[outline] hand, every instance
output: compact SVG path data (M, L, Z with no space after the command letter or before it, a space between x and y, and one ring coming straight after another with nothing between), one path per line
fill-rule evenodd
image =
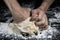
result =
M15 23L18 23L24 20L30 16L30 10L32 9L28 8L21 8L20 10L16 10L14 11L15 13L11 15L13 15L13 19Z
M42 29L47 29L48 28L48 24L47 17L45 13L46 12L40 9L34 9L36 10L32 10L32 15L31 20L34 21L35 21L36 27L37 25L40 29L44 30Z

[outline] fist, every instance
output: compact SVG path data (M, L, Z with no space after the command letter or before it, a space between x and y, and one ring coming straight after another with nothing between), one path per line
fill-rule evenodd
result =
M45 13L46 12L40 9L34 9L36 10L32 10L32 12L31 21L35 21L35 25L37 26L42 30L44 30L48 28L48 22L47 17Z

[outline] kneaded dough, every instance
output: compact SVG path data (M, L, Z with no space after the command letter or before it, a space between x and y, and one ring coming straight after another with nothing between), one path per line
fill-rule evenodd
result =
M34 21L30 21L30 17L28 18L22 22L18 24L14 23L10 23L9 25L11 29L14 33L20 34L22 32L32 34L37 31L39 30L39 28L35 26Z

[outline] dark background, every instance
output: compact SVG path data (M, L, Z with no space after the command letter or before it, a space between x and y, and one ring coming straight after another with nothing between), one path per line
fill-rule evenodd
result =
M12 16L8 8L4 2L3 0L0 0L0 22L4 22L10 18ZM34 5L36 9L38 7L40 6L40 2L41 4L43 0L19 0L18 1L21 5L21 3L25 3L25 1L28 5L29 3L27 1L31 2L32 1L32 5L34 3L33 7ZM60 0L55 0L54 3L49 7L51 8L60 7Z
M11 17L12 16L8 8L6 5L3 0L0 0L0 22L4 22L9 19L10 16ZM40 3L42 3L43 0L18 0L18 1L21 4L21 3L24 3L25 4L25 1L27 4L30 4L28 2L32 2L32 4L34 4L33 6L35 6L35 8L38 8L40 6ZM55 0L54 3L50 6L50 8L60 7L60 0ZM29 1L27 2L27 1ZM5 15L5 14L7 14Z
M55 1L51 6L51 7L55 7L60 6L60 0L55 0ZM0 11L2 6L3 8L6 7L7 7L4 2L3 0L0 0ZM41 2L39 1L41 0L38 0L37 3L38 4L35 6L39 6ZM35 1L37 0L33 0L33 2ZM17 0L19 1L21 0L19 0ZM22 2L23 1L21 1L21 2ZM27 2L27 1L26 0L26 2Z

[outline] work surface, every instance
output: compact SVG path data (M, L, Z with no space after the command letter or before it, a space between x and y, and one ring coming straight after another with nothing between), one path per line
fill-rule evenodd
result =
M23 39L30 40L28 39L33 40L37 40L35 39L40 40L38 39L43 40L50 40L54 39L55 40L59 40L60 36L60 8L58 7L50 9L46 12L46 13L48 17L49 21L49 28L48 29L41 32L41 30L38 35L34 35L29 37L26 37L21 35L11 34L13 33L8 30L8 25L10 21L11 23L12 17L10 15L10 17L6 15L9 13L9 12L5 14L5 17L6 21L2 19L4 19L5 18L1 19L0 20L2 20L5 22L9 22L7 23L5 23L1 22L0 25L0 39L4 39L5 40L5 39L12 40L10 39L17 40L21 39L25 40ZM5 12L6 12L6 11L5 10ZM2 12L2 14L3 14L3 13ZM10 18L10 19L9 20L9 18ZM40 35L40 33L41 33L41 34Z
M2 36L9 37L11 35L17 36L18 38L18 36L23 39L28 39L29 37L29 39L33 38L36 39L34 38L38 39L43 38L41 39L48 38L53 38L51 37L55 34L53 33L56 33L57 29L55 28L53 28L49 26L47 30L39 31L38 30L37 35L33 35L35 34L29 36L25 35L25 36L21 34L19 34L19 35L14 33L12 29L12 32L8 25L10 24L6 23L0 23L0 34L2 34ZM18 32L17 31L17 33L18 33Z

